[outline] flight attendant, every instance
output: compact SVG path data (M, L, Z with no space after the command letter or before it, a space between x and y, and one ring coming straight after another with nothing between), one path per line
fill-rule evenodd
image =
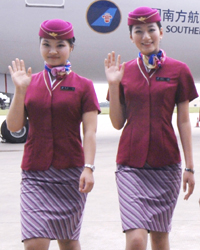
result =
M173 213L180 190L181 180L181 160L176 137L171 122L175 104L177 108L177 122L184 153L186 167L183 174L183 189L187 192L184 199L188 199L194 190L194 168L192 152L191 131L189 116L189 102L198 96L190 70L186 64L166 56L166 52L159 47L160 41L163 37L163 30L160 23L161 19L157 10L146 7L139 7L128 14L128 24L130 31L130 38L139 50L138 58L120 65L120 55L115 60L115 52L109 53L105 63L105 72L109 86L110 118L115 129L123 129L118 148L116 179L118 189L121 217L123 230L126 234L126 250L145 250L147 246L147 236L150 231L151 245L153 250L169 250L169 235Z
M74 47L75 39L72 24L59 19L46 20L40 25L39 35L41 39L40 46L40 51L45 64L44 71L32 75L31 68L26 71L24 60L16 59L9 68L12 79L15 86L15 94L7 118L7 125L9 130L16 131L22 128L28 117L29 125L29 131L21 166L22 170L21 195L21 216L22 238L25 249L45 250L49 248L50 240L57 240L61 250L81 250L79 239L84 207L86 201L87 193L92 190L94 182L93 173L94 169L95 147L96 141L95 137L97 126L97 115L100 111L98 101L94 89L92 81L78 75L71 70L71 65L68 59ZM82 122L83 128L83 147L80 134L80 126Z

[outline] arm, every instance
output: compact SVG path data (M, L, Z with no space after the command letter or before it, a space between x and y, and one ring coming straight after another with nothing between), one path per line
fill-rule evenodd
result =
M125 105L122 105L119 98L120 94L120 83L122 79L124 72L125 64L123 63L121 69L120 66L120 56L118 56L117 61L116 63L115 60L115 54L113 51L110 55L109 53L107 60L106 58L104 63L105 65L105 71L107 79L109 86L109 92L110 110L110 114L109 112L110 117L113 127L117 129L121 129L123 126L126 120L125 113Z
M189 101L185 101L178 104L177 109L177 123L180 136L183 149L186 167L193 170L194 168L192 152L192 145L191 126L189 116ZM190 172L186 171L184 171L183 178L183 187L184 193L187 189L187 184L188 186L188 191L184 198L186 200L188 199L193 192L195 183L194 176L194 174Z
M19 130L25 125L26 117L24 109L24 102L26 91L27 88L30 83L31 79L31 69L30 67L26 73L25 65L23 61L23 60L16 59L15 61L12 61L12 67L10 66L8 67L11 75L12 80L15 86L15 91L13 99L6 119L7 126L9 130L14 132Z
M83 144L84 152L85 164L89 164L93 165L96 151L96 140L97 120L97 111L98 113L97 109L96 111L87 112L83 114ZM84 168L80 178L79 189L80 192L87 193L91 191L93 187L94 183L94 179L92 170L89 168Z

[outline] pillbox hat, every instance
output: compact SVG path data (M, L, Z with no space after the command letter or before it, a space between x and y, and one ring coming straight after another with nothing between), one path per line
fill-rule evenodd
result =
M148 23L156 22L161 21L161 18L157 9L153 9L148 7L138 7L133 11L128 14L128 25L132 25Z
M43 38L52 39L64 40L69 39L74 37L73 28L72 24L63 20L57 19L53 19L51 20L47 20L45 21L41 24L39 32L39 36Z

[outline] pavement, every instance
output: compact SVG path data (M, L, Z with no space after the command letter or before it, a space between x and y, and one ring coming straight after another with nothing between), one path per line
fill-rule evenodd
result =
M114 129L111 124L108 115L99 115L98 120L97 145L96 159L95 161L96 169L94 174L95 178L95 185L93 190L88 196L82 228L80 240L82 246L82 250L121 250L125 249L125 235L122 233L118 201L115 180L115 159L117 150L118 142L121 132ZM20 217L19 213L20 177L20 166L24 144L20 144L0 143L0 239L0 250L19 250L23 249L23 245L20 240ZM200 127L196 127L198 114L190 114L192 128L193 146L193 151L195 167L195 174L196 184L194 192L188 201L183 200L184 194L182 188L178 201L173 218L172 229L170 236L170 240L171 250L200 250L200 209L198 201L200 197L200 170L199 166L200 158ZM55 250L59 249L56 241L51 241L50 250ZM176 114L173 115L173 123L176 127ZM180 143L177 128L175 128L179 143ZM1 116L0 123L6 118ZM150 250L150 244L148 243L147 250ZM181 146L180 145L181 154L183 155ZM183 158L183 168L185 167Z

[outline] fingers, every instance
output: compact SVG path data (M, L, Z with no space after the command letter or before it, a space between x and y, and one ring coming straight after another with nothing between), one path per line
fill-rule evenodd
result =
M107 59L105 59L104 63L106 67L110 68L109 67L117 65L119 68L120 62L120 55L118 55L117 60L116 62L115 57L115 52L113 51L110 53L108 53Z
M80 178L79 185L79 190L81 193L84 189L84 179L82 178Z
M111 56L110 52L105 60L104 59L104 64L106 68L109 68L111 64Z
M186 181L183 180L183 191L186 192Z
M94 183L93 181L89 182L91 181L80 180L79 187L79 191L83 193L87 193L91 191L93 189Z
M12 62L12 66L9 65L8 67L11 75L12 74L15 72L19 71L23 71L27 70L25 68L25 64L23 60L19 60L17 57L14 62L14 59Z
M19 66L20 70L25 71L26 69L25 68L25 64L23 60L20 60L19 62Z
M115 65L115 52L113 50L111 53L111 64L114 65Z
M189 194L189 192L184 196L184 200L188 200L191 194Z
M15 61L16 62L14 62L16 66L17 70L21 70L21 63L19 59L17 57Z
M17 71L21 70L21 63L19 59L17 57L15 61L12 61L13 71Z
M83 193L87 193L91 191L94 185L94 180L93 175L91 172L88 176L88 174L83 172L80 178L79 185L79 191Z
M32 70L30 66L27 71L27 74L30 78L32 74Z
M106 68L108 67L108 59L105 59L104 62L105 69Z
M16 62L14 61L12 61L12 66L13 72L16 72L17 70ZM16 58L16 60L17 60L17 59Z
M184 200L188 200L192 193L193 193L194 189L194 184L189 184L188 187L188 193L185 195Z
M121 57L119 54L117 58L117 63L116 64L119 69Z
M9 64L8 68L11 76L13 73L13 71L11 66Z
M195 180L193 174L187 172L187 174L185 171L183 178L183 191L185 192L187 191L187 193L184 197L184 200L188 200L192 193L193 193L195 185ZM187 190L188 189L188 192Z
M80 192L85 193L89 193L93 188L93 183L85 183L87 184L83 187L85 188L79 189Z

